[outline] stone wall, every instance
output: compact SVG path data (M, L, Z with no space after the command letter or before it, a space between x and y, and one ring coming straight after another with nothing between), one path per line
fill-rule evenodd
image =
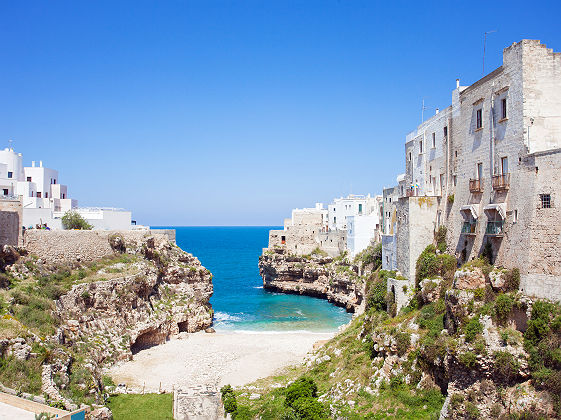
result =
M2 198L0 201L0 247L6 245L19 246L20 244L21 229L22 223L22 208L21 201L17 199L6 199Z
M98 231L76 230L33 230L26 230L23 236L23 247L30 253L50 263L59 263L86 262L94 261L113 254L114 252L109 243L109 236L116 234L121 235L126 243L129 242L140 243L146 237L152 235L152 231ZM159 234L156 229L153 236L169 238L167 234Z

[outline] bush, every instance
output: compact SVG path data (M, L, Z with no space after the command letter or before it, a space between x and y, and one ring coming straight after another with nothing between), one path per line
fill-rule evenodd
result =
M474 368L475 367L477 358L476 357L475 353L469 351L464 353L463 353L458 356L458 359L460 363L470 369Z
M505 286L507 291L517 291L519 290L520 282L520 272L518 268L514 268L510 270L508 270L505 274Z
M382 264L382 243L377 243L379 244L369 246L359 253L355 258L355 262L359 263L363 266L373 265L373 270L380 268Z
M428 245L418 258L416 264L416 286L419 287L419 283L423 280L429 278L433 278L439 276L446 278L450 278L452 277L457 265L457 261L454 256L447 254L436 254L436 247L433 245Z
M483 326L479 321L478 317L476 316L475 316L467 323L464 330L465 332L465 338L466 342L473 342L477 335L483 331Z
M292 407L298 419L307 420L321 420L327 418L326 411L324 405L314 398L308 397L302 397L294 401Z
M396 342L397 352L399 356L403 356L407 351L409 348L411 341L411 336L409 333L403 332L398 332L395 338Z
M294 402L300 398L317 398L317 386L313 380L306 378L300 378L294 382L286 388L285 395L285 406L293 407Z
M369 283L369 286L366 292L366 308L367 310L372 308L377 311L385 311L387 307L385 299L387 286L387 281L388 280L373 276L374 279Z
M500 293L496 299L494 307L494 311L497 319L500 324L505 324L510 314L514 304L514 300L510 295Z
M436 248L442 253L446 252L447 245L446 242L447 229L444 225L440 226L436 234Z
M528 323L528 327L524 334L524 338L532 345L536 345L540 341L547 336L550 330L550 317L554 309L554 305L545 301L536 301L532 307L531 317Z
M86 221L78 212L70 210L65 213L62 217L61 221L64 229L68 230L72 229L85 230L90 230L94 227Z
M498 351L494 353L495 362L494 369L497 377L505 382L509 382L517 376L520 368L520 365L517 360L514 359L513 355L508 352L504 351Z
M229 384L222 387L220 391L221 392L222 400L224 407L226 413L235 413L237 409L237 403L235 395L232 388Z

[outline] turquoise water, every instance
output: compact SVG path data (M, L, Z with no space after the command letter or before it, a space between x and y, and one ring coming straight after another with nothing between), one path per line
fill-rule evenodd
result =
M197 257L205 267L213 273L214 296L210 299L215 312L214 328L218 330L277 331L289 331L302 330L318 332L328 332L336 330L338 326L347 323L351 317L346 311L323 300L310 297L269 292L264 290L258 268L258 258L268 241L268 231L277 227L170 227L176 229L176 241L178 246Z

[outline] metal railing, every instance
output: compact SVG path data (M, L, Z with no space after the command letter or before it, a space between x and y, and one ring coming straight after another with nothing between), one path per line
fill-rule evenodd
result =
M416 189L408 188L406 190L406 197L412 197L417 195Z
M469 182L469 189L471 193L480 192L484 191L483 190L483 179L470 179Z
M503 229L504 221L500 220L502 221L488 221L487 224L486 230L486 234L492 236L499 236L503 235Z
M465 235L474 235L476 234L477 222L470 222L467 221L463 222L461 233Z
M492 178L492 185L493 189L498 190L505 190L509 189L510 181L510 174L508 173L506 174L494 175Z

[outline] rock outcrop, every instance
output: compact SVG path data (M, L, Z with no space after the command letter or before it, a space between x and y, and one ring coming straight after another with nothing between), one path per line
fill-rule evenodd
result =
M347 263L342 259L334 259L329 257L315 256L298 256L286 254L282 250L265 252L259 259L259 268L265 289L286 293L299 294L326 299L333 304L344 307L351 312L359 311L362 306L364 298L363 284L359 281L358 268Z
M62 321L58 336L64 343L77 342L86 342L93 347L97 363L127 359L131 358L132 354L146 347L163 343L170 337L181 332L194 332L208 328L212 323L212 313L209 301L213 291L211 274L195 257L186 253L163 238L150 238L144 242L137 245L131 251L129 243L129 252L142 254L145 258L134 263L135 274L113 279L75 285L69 292L59 298L56 304L56 313Z

